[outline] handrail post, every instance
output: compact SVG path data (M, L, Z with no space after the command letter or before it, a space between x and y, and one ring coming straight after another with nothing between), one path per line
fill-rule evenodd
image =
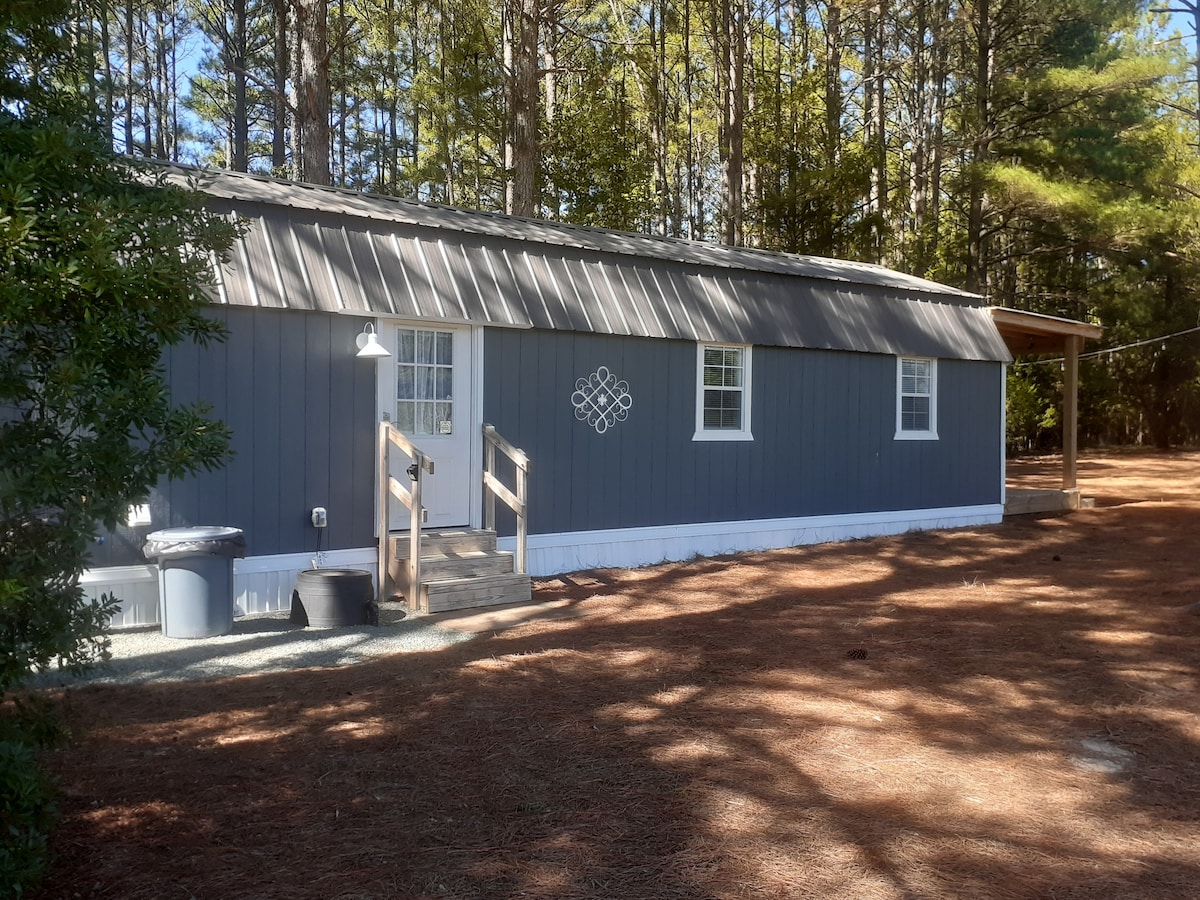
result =
M416 455L413 460L415 465L412 470L415 474L412 481L411 493L412 501L410 512L409 597L409 610L416 611L421 609L421 569L420 550L422 521L422 470L424 460Z
M434 460L423 452L385 418L380 424L379 471L380 490L378 520L379 536L379 600L383 599L385 582L389 571L390 529L390 512L392 495L409 507L410 517L408 573L409 581L405 596L412 611L420 610L422 528L425 522L425 511L422 505L422 470L432 476L435 471ZM392 444L411 458L413 464L407 469L412 480L410 489L405 489L401 482L391 475L390 458Z
M527 496L529 460L524 451L514 446L496 432L494 426L484 423L483 428L485 447L484 490L485 502L485 528L495 531L495 501L498 495L516 513L516 550L514 564L516 573L527 574L528 502ZM516 472L516 496L498 479L495 465L497 447L513 462Z
M388 560L390 500L389 481L389 448L390 440L389 433L390 423L385 420L381 422L378 432L378 499L377 522L378 545L376 601L381 604L385 597L389 558Z
M490 440L490 432L495 432L493 427L485 425L485 472L495 476L496 466L496 449L494 441ZM495 531L495 494L490 490L485 490L485 510L484 525L487 530Z
M521 510L517 517L516 569L518 573L525 574L527 570L526 563L526 553L528 533L527 512L527 473L528 461L524 459L524 465L518 464L516 468L517 482L517 496Z

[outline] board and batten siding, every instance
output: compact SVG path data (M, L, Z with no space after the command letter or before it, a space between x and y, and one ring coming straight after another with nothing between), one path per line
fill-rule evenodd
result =
M228 339L202 348L190 343L168 348L163 361L174 403L208 402L212 416L231 427L233 456L222 469L160 484L150 499L152 524L105 535L92 549L92 567L126 566L146 563L141 548L149 531L184 525L231 525L245 530L249 557L315 552L317 533L309 521L312 506L327 507L329 525L321 543L324 550L371 547L374 543L375 415L376 367L354 358L355 340L363 321L316 312L214 306L208 314L228 326Z
M1003 365L991 362L940 360L938 364L938 441L895 441L897 364L893 355L754 346L752 362L752 441L695 441L697 344L689 342L532 330L489 329L485 334L484 418L531 457L529 528L532 535L701 523L828 516L886 511L971 507L1001 503L1000 436ZM602 434L575 417L571 397L576 383L602 366L626 383L633 402L628 418ZM498 514L498 532L511 535L514 525L503 509Z

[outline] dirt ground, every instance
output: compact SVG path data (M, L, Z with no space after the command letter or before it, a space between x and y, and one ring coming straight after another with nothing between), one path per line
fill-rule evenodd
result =
M1200 616L1180 608L1200 599L1200 453L1092 455L1081 462L1081 485L1098 506L1064 517L1021 517L990 528L903 536L567 577L537 584L537 598L570 598L588 613L578 618L525 625L435 653L398 656L349 668L144 687L79 687L64 696L77 740L52 758L64 791L55 869L42 898L799 898L1192 898L1200 896ZM1054 461L1036 460L1013 467L1022 484L1054 481Z

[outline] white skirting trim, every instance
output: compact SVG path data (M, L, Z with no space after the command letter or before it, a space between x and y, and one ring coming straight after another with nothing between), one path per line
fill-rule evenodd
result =
M534 535L528 537L528 568L531 575L544 576L593 568L631 567L725 553L780 548L918 531L996 524L1003 519L1003 506L999 504L749 521L721 522ZM515 538L507 537L498 539L499 549L515 550Z
M531 575L545 576L591 568L639 566L706 555L796 546L924 530L956 528L1000 523L1004 506L995 504L964 507L878 512L845 515L708 523L532 535L528 539L528 566ZM251 557L234 561L235 614L240 615L288 610L297 574L313 566L314 557L310 552ZM159 591L156 565L139 565L88 570L80 579L86 593L94 598L105 592L119 596L122 606L111 621L114 628L157 624ZM324 568L356 568L375 572L377 549L373 547L323 552L319 564ZM499 549L515 550L515 537L500 538Z
M289 610L297 574L313 567L314 553L296 553L250 557L234 561L235 615ZM111 620L113 628L153 625L159 622L159 586L157 565L137 565L86 570L79 581L86 595L96 599L105 592L114 595L120 599L120 607ZM355 568L375 572L377 556L376 547L326 551L320 553L320 567L325 568Z

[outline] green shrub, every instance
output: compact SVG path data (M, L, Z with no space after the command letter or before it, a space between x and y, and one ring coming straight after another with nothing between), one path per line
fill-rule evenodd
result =
M39 755L46 748L58 742L62 734L55 711L44 703L14 703L12 712L0 718L0 898L19 898L25 896L40 880L49 862L49 835L57 818L53 780L40 766Z

